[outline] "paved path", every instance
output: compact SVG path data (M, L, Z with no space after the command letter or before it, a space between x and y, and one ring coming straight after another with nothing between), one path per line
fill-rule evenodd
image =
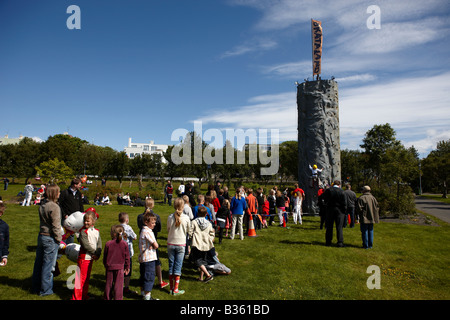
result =
M416 208L430 215L432 215L450 224L450 204L443 203L436 200L428 199L420 196L416 196L415 200Z

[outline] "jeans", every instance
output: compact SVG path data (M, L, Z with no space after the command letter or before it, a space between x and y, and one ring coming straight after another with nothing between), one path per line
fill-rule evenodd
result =
M360 223L360 228L362 237L363 247L364 248L372 248L373 244L373 223L368 224L362 223Z
M39 235L33 272L32 279L32 291L35 293L39 293L41 296L53 294L53 271L56 264L57 257L59 245L52 237L43 235Z
M167 250L169 265L169 275L174 275L181 276L181 271L184 258L185 254L185 246L175 245L167 245Z

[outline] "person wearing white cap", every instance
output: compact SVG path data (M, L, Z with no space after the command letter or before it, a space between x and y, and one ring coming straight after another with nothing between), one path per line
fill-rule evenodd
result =
M373 247L373 224L379 222L379 206L377 201L375 197L371 194L371 190L369 186L364 186L362 189L363 194L358 198L356 208L356 212L359 217L360 221L360 227L362 236L363 248L368 249Z

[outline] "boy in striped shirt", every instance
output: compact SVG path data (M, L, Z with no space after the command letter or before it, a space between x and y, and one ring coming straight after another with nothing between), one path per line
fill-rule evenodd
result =
M145 300L159 300L151 297L151 293L153 286L155 278L155 263L157 259L156 250L158 247L154 234L152 230L155 226L156 222L156 216L149 212L144 214L143 219L144 225L141 231L139 241L139 248L140 252L139 256L140 270L140 277L141 291L143 294Z

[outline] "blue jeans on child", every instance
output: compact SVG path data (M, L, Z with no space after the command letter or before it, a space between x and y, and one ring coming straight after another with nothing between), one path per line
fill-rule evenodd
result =
M32 279L32 291L35 293L39 293L41 296L53 294L53 271L56 263L59 245L53 237L43 235L39 235L33 272Z
M360 223L360 228L362 236L363 248L372 248L373 244L373 223L370 224Z
M169 275L176 275L180 276L183 262L185 254L185 246L175 245L167 245L167 249L169 265Z

